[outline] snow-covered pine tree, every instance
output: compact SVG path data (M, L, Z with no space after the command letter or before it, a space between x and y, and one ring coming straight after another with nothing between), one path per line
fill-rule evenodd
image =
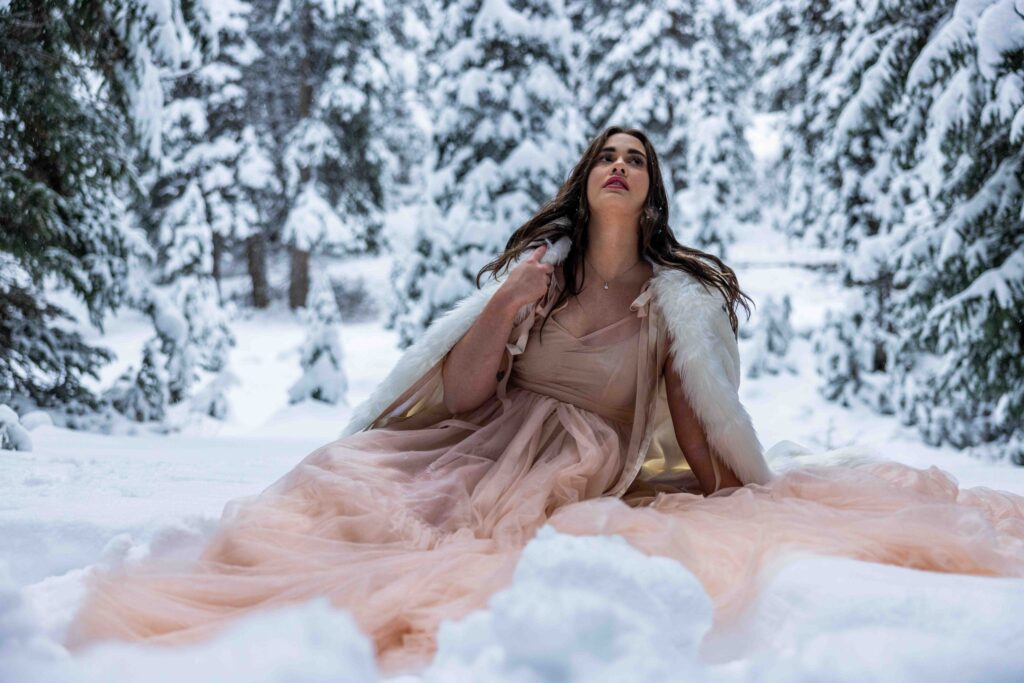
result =
M168 382L170 404L175 405L189 398L202 370L215 373L227 372L228 354L235 341L228 324L228 312L221 300L214 275L214 232L207 221L206 204L197 183L190 181L186 185L186 196L171 205L164 213L161 234L165 239L163 278L170 283L163 293L154 288L148 292L143 308L152 318L160 340ZM210 412L204 406L201 412Z
M781 150L774 167L768 170L782 187L781 201L782 207L776 227L789 236L817 241L817 246L823 246L824 235L816 229L821 225L819 194L821 190L816 157L830 129L828 118L834 95L826 84L832 76L843 36L848 32L846 8L850 3L835 4L829 0L756 0L754 11L745 26L752 45L752 60L756 78L753 92L756 109L779 113L784 117L781 139Z
M219 286L225 253L264 229L253 193L273 189L276 179L252 127L244 119L246 92L242 84L242 69L255 59L259 51L245 34L249 5L232 0L218 6L218 47L212 59L172 84L165 119L166 152L161 161L159 177L151 192L151 219L157 226L162 281L168 285L165 295L152 292L147 306L157 328L167 375L169 404L176 405L191 397L201 370L230 375L226 367L228 352L235 342L229 328ZM203 392L201 412L225 415L222 393L209 390L222 385L212 381Z
M390 210L413 203L420 198L424 182L419 169L429 149L432 126L427 105L428 70L424 66L426 52L429 48L430 30L432 11L436 11L436 0L417 0L390 4L385 7L385 22L388 30L383 34L383 50L393 73L394 82L384 101L383 119L386 123L381 129L389 154L387 182L383 183L385 208ZM388 242L386 234L382 242Z
M0 450L32 451L31 437L28 431L21 423L18 416L10 406L0 403Z
M162 212L158 238L162 254L162 278L166 283L182 277L214 277L214 245L213 234L209 227L205 201L197 179L189 179L184 184L181 195Z
M284 151L286 138L296 123L295 94L298 90L298 65L292 43L281 35L281 26L275 21L280 0L249 0L250 11L247 15L247 37L255 43L260 56L240 68L247 95L243 115L248 125L243 132L244 156L240 169L244 174L252 167L256 179L266 180L266 186L249 192L251 204L258 215L258 222L263 229L252 232L246 243L247 266L253 285L253 305L259 308L268 307L271 295L268 267L274 260L282 226L287 216L290 200L285 191ZM258 185L254 181L246 186Z
M586 143L569 82L572 27L559 0L454 0L446 2L434 29L435 38L428 59L436 68L431 74L431 106L435 123L431 153L423 169L427 183L411 250L396 257L399 296L388 324L398 329L402 346L410 344L434 319L475 288L475 273L504 247L509 235L555 193Z
M925 182L938 219L918 225L898 247L894 280L901 297L893 313L899 335L894 345L893 388L900 416L917 426L932 443L944 443L1024 464L1024 231L1022 179L1024 172L1024 36L1020 31L1024 16L1012 0L996 0L980 3L959 2L931 34L905 80L903 144L908 162Z
M187 398L193 386L199 380L197 349L190 341L188 322L180 311L180 307L162 292L153 289L147 293L147 298L142 308L152 319L158 338L166 375L169 405L178 404Z
M0 235L0 253L4 258L0 293L0 396L27 396L41 405L95 404L95 396L81 384L82 374L93 374L111 356L84 343L79 335L62 330L52 322L67 316L41 286L44 276L53 278L85 302L91 322L100 326L106 313L120 305L128 278L130 230L126 225L124 198L130 193L127 183L136 157L159 155L162 95L157 74L162 66L181 68L191 63L210 36L204 5L173 0L160 4L111 0L90 3L13 1L0 7L0 159L0 213L5 219Z
M270 289L267 271L267 244L274 231L272 221L275 198L281 197L282 184L273 156L274 148L270 141L269 131L258 127L258 122L250 122L241 130L241 153L238 169L239 188L247 200L244 204L245 220L251 228L245 243L247 268L252 287L252 305L257 308L267 308L270 303ZM250 105L253 98L250 93Z
M251 6L240 0L225 0L214 5L217 42L209 62L170 81L164 118L164 151L150 195L149 220L156 233L166 277L192 273L193 266L211 274L219 288L226 255L264 227L257 194L273 190L277 182L267 151L261 148L261 139L245 118L247 92L242 70L259 57L259 50L246 34ZM256 290L266 284L254 281L254 300Z
M34 283L30 274L14 256L0 250L0 397L9 401L16 397L30 400L38 406L71 405L96 406L94 394L81 382L85 375L96 376L98 367L110 361L114 356L108 350L87 345L79 334L54 323L72 318L67 312L49 301L43 289Z
M646 131L659 151L674 216L673 225L683 241L723 257L739 223L757 218L757 200L750 190L753 185L753 157L744 135L749 104L745 101L751 78L749 49L741 30L741 11L732 3L694 3L687 0L671 0L660 4L574 2L570 8L582 28L579 39L580 63L578 88L589 125L596 131L613 124L636 126Z
M728 2L721 4L696 3L700 38L691 51L694 62L687 102L685 158L685 186L676 190L672 206L676 213L674 223L681 240L728 259L728 245L734 242L743 224L755 223L760 217L756 193L750 190L755 185L754 157L744 133L749 123L749 90L751 79L749 47L743 39L735 6Z
M867 327L865 311L871 311L870 307L865 305L865 290L853 289L847 292L843 307L828 311L823 326L812 334L812 340L816 369L819 379L818 390L821 395L846 407L858 404L867 404L881 413L892 413L892 406L886 391L887 377L876 371L875 346L871 337L863 333Z
M833 5L824 12L831 22L845 26L845 36L819 42L820 54L832 56L811 79L806 98L821 143L807 149L820 160L807 175L819 208L815 229L822 242L845 250L843 278L857 304L849 315L834 316L818 339L829 394L848 400L857 397L883 411L897 411L907 424L916 424L930 443L970 447L1024 462L1024 334L1019 315L1024 289L1024 231L1019 213L1024 91L1020 84L1024 43L1010 28L1022 20L1011 1L977 3L889 2Z
M228 364L228 354L236 342L229 326L229 310L220 304L212 278L181 279L176 288L176 304L183 315L187 325L189 342L196 350L196 355L199 366L208 372L219 372L225 370Z
M289 390L289 403L296 403L307 399L311 399L333 404L344 402L347 389L347 381L343 366L344 356L339 335L341 316L329 279L325 276L315 277L306 308L302 313L306 329L306 337L300 353L303 374Z
M202 274L180 277L166 292L153 288L148 292L142 309L150 316L157 332L167 380L169 405L178 405L193 396L196 384L202 379L201 371L226 376L218 386L225 388L231 387L228 354L236 342L228 324L228 312L219 302L215 284L211 276ZM213 399L199 399L201 412L211 412L206 408ZM223 415L227 410L218 410Z
M164 360L158 346L158 339L151 339L144 346L141 364L137 372L131 367L126 370L105 395L114 409L136 422L162 421L165 416L169 398L168 382L164 367Z
M390 155L380 126L393 94L394 78L384 61L383 48L386 30L382 4L357 0L291 0L278 4L275 20L282 43L277 54L288 54L297 66L293 100L297 113L283 152L288 210L280 238L291 248L290 306L303 307L307 297L310 252L326 248L342 252L377 251L382 222L383 186L389 171Z
M838 276L845 286L857 288L842 311L834 311L817 341L826 396L848 403L856 396L883 413L893 413L892 393L885 378L891 359L891 346L896 332L892 315L894 265L891 259L908 232L907 220L919 220L924 209L922 182L899 164L900 149L896 143L905 101L901 88L915 59L934 28L948 11L938 4L921 0L914 2L885 2L868 5L841 5L832 10L834 23L848 27L837 39L831 74L811 85L810 97L819 104L816 114L825 132L813 155L814 192L817 225L810 229L820 243L835 247L841 254ZM836 368L847 368L846 377Z
M239 384L239 379L229 368L216 373L205 385L197 391L191 401L191 411L203 414L219 420L227 419L231 411L227 395L228 391Z
M768 296L763 302L758 312L758 323L750 334L751 342L750 347L752 351L748 356L745 364L747 376L751 378L757 378L767 374L776 375L783 371L796 374L797 368L788 356L794 333L790 320L792 306L788 293L780 301Z

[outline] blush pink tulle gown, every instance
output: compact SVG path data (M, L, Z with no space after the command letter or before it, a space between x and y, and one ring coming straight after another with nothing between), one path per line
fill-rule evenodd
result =
M317 449L260 494L228 502L216 532L197 559L186 563L152 562L88 574L86 596L67 633L65 644L72 650L106 638L172 645L205 639L244 613L322 596L348 611L373 641L381 670L388 674L425 665L433 655L438 625L485 606L490 595L509 584L522 548L545 522L570 534L619 534L644 553L673 558L695 573L716 603L716 623L727 622L753 595L757 572L769 560L790 548L937 571L1024 576L1024 498L985 488L959 489L952 478L935 467L923 471L894 463L804 469L787 473L766 486L752 485L707 498L681 491L631 499L604 496L622 470L638 391L650 391L649 373L638 371L652 320L642 291L629 316L578 339L551 316L538 339L539 320L496 395L473 411L417 428L386 427L357 433Z

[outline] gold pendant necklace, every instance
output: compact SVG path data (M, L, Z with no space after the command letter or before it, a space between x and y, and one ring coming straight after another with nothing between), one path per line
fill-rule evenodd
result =
M629 268L610 280L605 279L584 255L584 259L586 263L594 272L603 283L603 289L608 291L610 282L613 282L632 270L644 260L640 259Z

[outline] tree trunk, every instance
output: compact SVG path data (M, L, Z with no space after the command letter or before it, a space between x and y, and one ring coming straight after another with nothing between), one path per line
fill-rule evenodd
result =
M212 275L215 282L219 304L223 305L223 299L221 283L222 275L222 262L225 245L224 244L224 237L218 232L214 231L212 235Z
M252 297L253 305L257 308L263 309L269 307L269 290L267 278L266 251L266 238L262 232L258 232L247 238L246 247L248 271L251 279L252 287Z
M313 98L312 69L313 38L315 29L311 11L308 4L303 7L302 28L302 39L305 51L300 67L300 85L298 95L298 117L300 121L310 116ZM290 248L291 252L289 302L291 309L305 307L309 286L309 252L293 244ZM300 182L303 186L312 175L309 166L303 166L300 170Z
M291 274L289 294L289 300L290 308L297 309L305 306L309 287L309 252L292 245L291 250Z

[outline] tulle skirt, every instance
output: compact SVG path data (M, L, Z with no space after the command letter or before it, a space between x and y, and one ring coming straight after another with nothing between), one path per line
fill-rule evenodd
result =
M429 663L439 623L485 607L490 596L508 584L523 546L545 522L571 535L616 534L646 554L672 558L696 574L716 604L716 624L727 624L751 601L761 569L792 551L822 553L934 571L1007 576L1024 576L1024 497L985 488L960 489L950 475L934 467L922 470L891 462L805 468L788 472L766 486L752 485L706 497L686 493L661 493L641 506L603 495L620 474L627 428L567 403L522 389L512 389L507 411L494 399L469 414L422 429L379 429L353 435L317 449L261 494L231 501L198 558L154 561L91 572L86 597L67 634L66 644L73 649L108 638L172 645L205 639L242 614L326 595L336 607L347 609L374 643L382 671L388 673Z
M93 572L87 579L87 596L68 630L65 643L73 650L99 639L143 640L155 644L180 644L206 639L240 614L326 595L336 607L348 609L375 644L384 671L422 664L433 654L436 629L442 620L460 617L485 605L490 595L509 583L521 549L556 509L600 497L620 475L629 427L542 394L515 388L509 392L507 409L495 398L471 412L419 429L377 429L355 434L317 449L262 493L228 502L217 530L197 559L172 562L164 560Z

